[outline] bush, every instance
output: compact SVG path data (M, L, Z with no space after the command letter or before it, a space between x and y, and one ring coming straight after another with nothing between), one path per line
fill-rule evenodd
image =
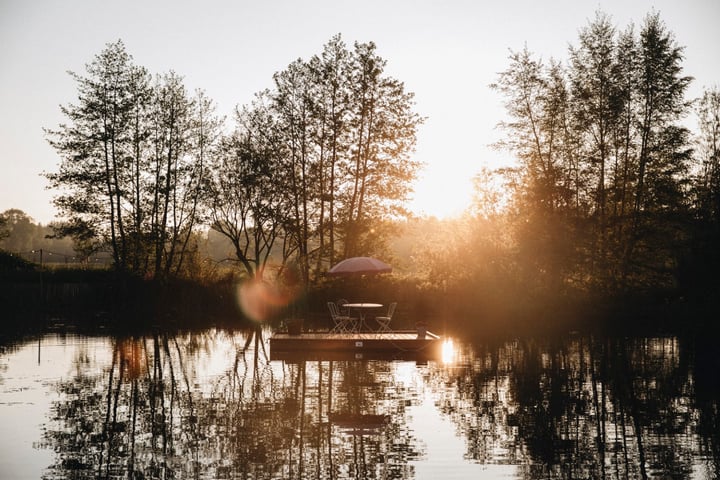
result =
M0 249L0 272L31 271L35 269L35 265L30 262L10 253Z

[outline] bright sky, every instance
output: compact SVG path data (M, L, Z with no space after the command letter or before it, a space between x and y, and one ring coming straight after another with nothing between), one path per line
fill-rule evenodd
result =
M646 14L655 8L680 45L686 47L685 74L695 77L689 96L698 96L704 87L720 84L720 28L720 2L716 0L545 0L506 0L490 2L471 0L367 0L363 1L327 0L270 0L265 2L244 0L126 0L118 3L89 0L42 1L0 0L0 212L18 207L43 225L53 220L55 213L42 171L55 171L59 159L44 139L43 128L55 128L64 120L58 106L75 102L77 89L67 70L85 74L84 66L109 43L122 39L135 61L155 74L173 70L184 77L189 91L200 87L217 103L220 114L229 115L237 104L249 104L255 92L272 86L272 75L299 57L305 59L319 52L332 35L341 33L346 43L375 41L380 55L388 61L387 73L404 82L407 90L416 93L416 112L428 118L418 133L416 159L426 164L410 207L418 213L440 216L458 213L469 203L472 176L482 167L504 163L504 156L489 147L501 135L494 127L503 117L502 99L488 87L507 66L509 50L520 50L525 45L543 58L567 59L567 45L577 43L577 31L588 24L598 9L608 13L621 30L631 22L641 25Z

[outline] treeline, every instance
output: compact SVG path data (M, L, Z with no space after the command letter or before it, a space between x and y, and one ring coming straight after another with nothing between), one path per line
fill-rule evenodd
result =
M8 254L36 264L63 264L74 267L82 267L92 264L111 268L112 259L108 251L104 250L96 252L89 256L75 250L76 245L69 236L57 236L58 224L43 225L37 222L21 209L9 209L0 213L0 250ZM213 276L222 275L225 270L233 269L235 256L233 245L225 236L218 232L205 227L205 230L197 230L193 237L194 249L191 256L191 261L183 270L183 277ZM206 266L205 271L196 271L191 268L199 263L214 265L216 272Z
M299 59L273 77L274 86L257 94L252 104L237 108L232 131L226 132L211 100L201 90L189 95L180 76L174 72L154 76L145 68L135 64L121 41L109 45L88 64L85 75L72 73L78 87L78 103L61 107L68 122L46 133L61 159L58 170L45 175L60 193L54 202L64 220L57 233L71 236L80 252L109 248L116 269L156 278L179 276L197 247L196 230L207 225L232 241L235 257L248 276L262 275L268 263L284 266L292 262L306 284L341 256L380 252L385 238L384 221L408 213L402 208L419 165L410 158L421 119L413 110L413 95L405 91L402 83L384 74L385 62L377 53L374 43L357 43L350 50L337 35L324 46L323 52L307 61Z
M55 201L65 221L57 233L71 235L80 250L111 249L116 268L156 279L180 276L199 257L202 226L224 236L246 276L267 275L268 264L292 268L304 285L314 285L333 262L352 255L378 255L392 262L397 272L412 272L414 277L375 282L387 292L402 292L400 315L411 310L430 319L484 319L478 322L580 317L608 303L632 316L631 304L661 309L694 295L714 301L718 283L720 231L720 90L711 87L699 100L686 98L691 78L683 73L683 50L657 14L648 14L640 27L616 28L607 14L600 13L580 31L566 58L544 60L527 49L511 53L508 65L491 87L504 97L509 121L501 124L507 135L497 146L512 153L517 164L492 171L482 170L475 180L476 197L465 218L453 221L402 222L409 217L403 207L419 165L411 157L421 119L413 110L413 97L398 80L388 77L372 42L347 48L338 35L330 40L319 55L296 61L273 77L273 87L257 94L254 102L238 108L229 134L204 93L188 94L176 73L153 76L132 61L121 42L109 45L88 66L87 76L77 75L79 102L62 108L69 121L47 135L62 158L57 172L46 175L62 195ZM696 133L687 128L691 114L698 121Z
M52 227L38 224L23 211L18 209L9 209L0 213L0 249L20 256L25 260L40 263L40 251L47 252L43 259L44 262L80 263L88 260L85 258L79 258L76 253L71 238L56 238Z
M442 280L452 297L449 303L462 311L462 305L474 305L488 317L527 313L529 318L547 317L552 322L565 312L578 316L607 303L632 316L636 313L632 306L650 306L655 312L666 311L692 296L714 302L718 284L720 232L720 91L713 87L696 100L686 98L691 79L683 73L683 51L657 14L648 15L640 28L616 29L608 15L600 13L580 31L577 42L569 47L567 58L544 61L526 48L510 54L509 63L492 87L504 97L508 120L500 124L507 136L497 146L514 154L517 164L477 175L472 217L456 224L452 238L440 237L426 251L427 275L431 282ZM686 126L696 119L699 130L693 134Z
M615 291L644 286L673 285L684 263L689 260L697 241L705 242L704 233L717 232L720 218L718 179L718 139L709 135L698 139L702 148L693 149L693 137L684 123L692 104L685 96L691 79L682 70L683 51L657 14L648 15L637 33L633 26L618 32L607 15L601 13L579 33L578 43L570 47L567 62L552 60L546 65L527 50L511 55L509 68L500 74L494 87L504 96L511 121L503 124L509 136L502 145L514 152L520 167L502 172L504 180L511 185L513 194L506 212L512 222L520 255L529 260L523 264L554 286L574 285ZM718 132L717 90L699 100L701 130ZM707 111L715 101L714 113Z
M600 14L595 21L580 31L578 44L570 48L567 63L552 61L546 66L526 50L512 55L509 68L501 73L495 88L504 95L507 111L514 120L505 125L509 135L504 145L514 152L522 165L509 176L515 188L512 208L526 257L536 258L529 265L559 287L567 282L584 283L615 289L640 282L655 284L672 271L672 264L677 261L679 233L690 218L691 201L687 196L691 154L689 146L690 134L680 123L689 106L685 98L685 91L691 79L682 75L682 52L656 15L649 16L638 34L631 28L618 33L607 16Z

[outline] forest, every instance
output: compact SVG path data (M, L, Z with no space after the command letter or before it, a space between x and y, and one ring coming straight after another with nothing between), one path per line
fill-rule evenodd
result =
M150 282L237 282L254 279L304 291L299 308L310 312L340 288L323 274L341 258L363 255L380 257L394 265L394 275L375 279L362 287L399 299L408 317L420 312L432 319L458 325L470 323L481 329L545 325L576 328L593 319L605 319L604 325L666 326L680 322L716 328L710 321L717 312L720 224L720 89L708 86L700 98L687 98L692 78L683 71L684 50L656 13L647 14L640 26L617 27L606 13L600 12L579 30L564 59L545 60L528 48L510 53L507 67L490 87L504 100L507 118L498 120L505 138L495 146L511 154L515 163L490 170L479 157L474 200L462 217L453 219L416 218L404 207L421 166L413 157L416 135L424 120L404 84L386 73L387 60L380 57L373 42L348 45L337 34L310 60L298 59L273 76L271 86L257 94L250 104L238 106L232 120L217 117L213 101L202 91L188 92L179 73L154 74L135 63L121 40L107 45L87 66L86 73L71 73L77 85L78 102L61 107L67 122L45 131L59 158L58 170L44 174L57 194L58 220L36 237L63 243L66 259L72 255L80 266L104 254L110 270ZM0 247L13 254L43 248L18 239L23 212L13 209L0 214Z

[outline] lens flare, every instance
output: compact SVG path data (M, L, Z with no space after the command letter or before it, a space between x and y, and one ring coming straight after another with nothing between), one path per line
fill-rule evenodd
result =
M238 286L237 293L237 300L240 307L244 314L250 319L256 322L264 322L268 320L281 309L287 306L298 297L296 285L289 284L285 280L282 288L261 277L263 273L259 273L255 278L245 281Z

